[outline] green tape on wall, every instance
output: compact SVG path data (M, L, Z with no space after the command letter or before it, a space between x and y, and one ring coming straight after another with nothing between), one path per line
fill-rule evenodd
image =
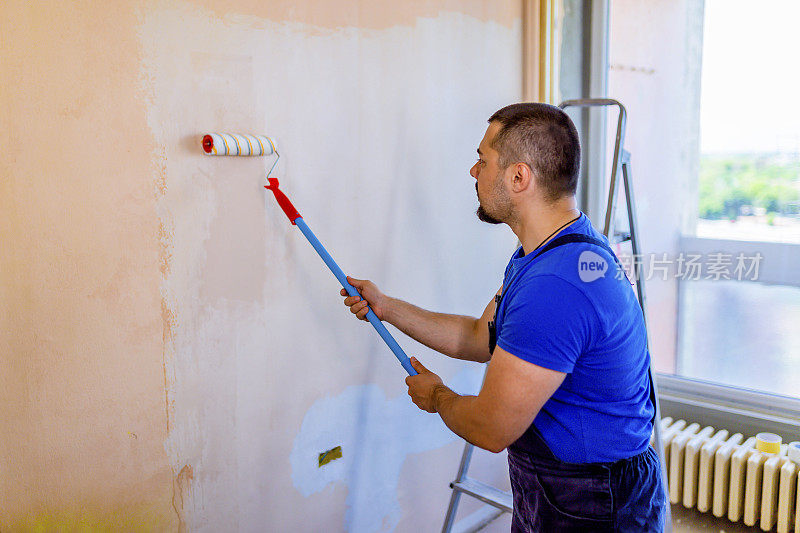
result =
M338 446L325 452L319 454L318 463L318 467L322 467L332 461L338 459L342 457L342 450L341 446Z

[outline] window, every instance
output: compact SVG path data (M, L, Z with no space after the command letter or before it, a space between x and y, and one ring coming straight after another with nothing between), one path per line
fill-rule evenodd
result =
M727 385L773 392L790 396L798 396L800 388L800 336L796 332L800 323L800 287L766 285L726 280L702 280L681 284L680 353L678 368L680 374Z
M789 0L771 0L757 3L735 0L655 3L615 0L610 6L607 96L620 100L628 110L627 148L631 153L632 174L637 201L646 288L651 349L658 372L712 383L722 387L746 388L800 399L800 341L800 97L800 71L794 58L800 47L796 21L800 19L800 3ZM686 269L688 258L696 258L698 270Z
M800 241L800 118L800 69L786 63L786 52L800 50L800 35L794 25L800 17L800 5L793 1L775 0L754 6L750 1L706 0L703 27L700 110L700 150L696 234L714 248L731 247L730 240L753 242L763 264L781 262L781 255L798 253L796 246ZM800 358L800 288L792 285L800 275L788 271L777 286L759 283L757 277L680 282L677 374L780 394L800 397L800 379L795 379ZM788 247L765 246L766 242L793 243Z
M704 15L700 112L700 160L697 235L701 237L800 243L800 98L800 68L786 57L795 56L800 47L800 34L796 27L800 14L800 4L792 0L774 0L756 5L742 0L706 0Z

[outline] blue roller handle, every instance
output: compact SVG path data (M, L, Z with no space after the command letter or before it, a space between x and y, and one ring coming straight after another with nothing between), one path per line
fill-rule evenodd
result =
M301 231L350 296L356 296L361 297L360 293L348 282L344 273L302 218L298 216L293 222ZM374 312L369 307L366 317L397 358L403 367L409 375L413 376L418 374L416 370L412 367L410 360L394 338Z

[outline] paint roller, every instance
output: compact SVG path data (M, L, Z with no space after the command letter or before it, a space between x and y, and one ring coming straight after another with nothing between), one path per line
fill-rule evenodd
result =
M266 156L276 154L277 158L268 172L266 177L269 184L264 187L273 192L276 200L292 224L297 226L349 295L361 297L360 293L347 280L345 274L309 227L288 198L279 188L279 182L277 178L271 178L270 175L280 157L271 138L263 136L225 133L210 133L203 136L202 145L205 154L219 156ZM377 316L372 309L368 307L367 319L394 354L407 373L412 376L417 374L408 357L391 334Z
M239 134L221 133L210 133L203 136L202 144L205 155L233 156L269 156L276 152L274 144L270 138L263 136Z

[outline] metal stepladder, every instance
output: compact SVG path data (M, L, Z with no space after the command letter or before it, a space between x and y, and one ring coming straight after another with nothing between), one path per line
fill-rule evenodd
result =
M570 107L584 108L614 106L619 110L608 197L604 223L603 234L614 244L630 241L633 258L637 258L641 252L630 172L630 153L624 149L624 142L626 122L626 110L619 101L612 99L577 99L562 102L559 107L563 109ZM467 474L474 449L472 444L466 441L455 480L450 485L452 493L442 530L443 533L455 531L466 533L480 530L503 513L513 511L513 500L511 494L471 478ZM661 434L661 417L652 359L649 372L655 393L655 421L653 431L653 443L662 464L662 477L666 485L666 466ZM618 183L617 179L619 170L621 171L626 201L628 224L628 231L613 231ZM454 522L461 494L478 499L486 504L480 509L456 524ZM633 272L638 300L641 306L646 327L647 323L644 282L641 272L642 267L639 261L633 260ZM672 529L668 504L665 531L669 533Z

